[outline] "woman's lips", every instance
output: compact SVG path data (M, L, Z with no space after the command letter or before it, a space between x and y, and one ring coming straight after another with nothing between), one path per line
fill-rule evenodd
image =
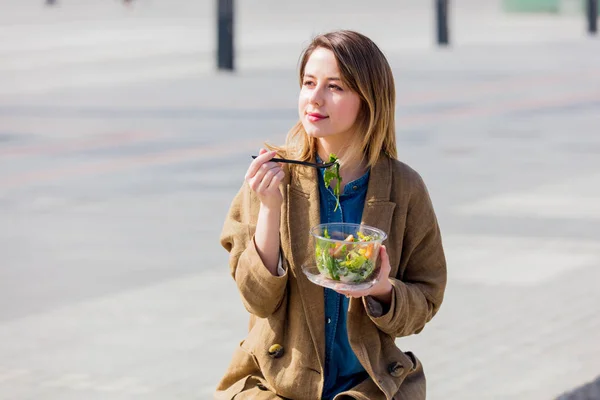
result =
M328 118L327 116L316 113L308 113L307 115L307 119L312 122L317 122L324 119Z

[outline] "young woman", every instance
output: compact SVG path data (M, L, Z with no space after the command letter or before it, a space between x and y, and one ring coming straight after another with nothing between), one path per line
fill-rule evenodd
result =
M288 134L286 145L281 148L263 149L247 170L245 183L233 201L222 232L221 243L230 254L230 267L245 306L250 313L249 334L236 350L229 368L217 388L216 397L222 399L403 399L416 400L425 398L425 379L420 361L413 354L396 348L395 339L420 332L441 306L446 283L446 265L438 223L426 187L418 173L397 159L395 135L395 90L392 72L384 55L370 39L354 31L336 31L316 37L303 53L300 66L299 121ZM362 223L385 231L389 235L380 252L380 273L378 282L367 291L337 292L311 283L302 272L302 265L314 261L314 248L309 233L311 227L328 222ZM325 185L323 170L310 167L277 163L270 160L277 155L306 161L328 160L332 152L339 158L342 193L338 204L332 188Z

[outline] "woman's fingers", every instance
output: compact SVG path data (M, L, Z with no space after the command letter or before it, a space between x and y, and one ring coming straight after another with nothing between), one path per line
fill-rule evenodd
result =
M378 275L377 282L372 286L368 289L356 291L340 290L333 289L337 292L346 296L355 298L367 296L381 293L387 290L384 286L389 284L388 279L390 274L391 268L389 260L389 256L386 248L382 245L379 251L379 267L380 269Z
M248 180L254 177L259 171L262 166L276 155L276 151L267 151L264 149L259 150L259 156L251 162L246 174L245 179ZM272 163L276 165L276 163Z
M275 190L275 188L279 189L279 184L282 182L285 175L285 172L280 168L271 181L268 190Z
M384 279L388 278L391 270L391 266L389 260L389 256L386 248L383 244L380 248L380 278Z
M280 167L275 167L271 168L267 168L265 171L263 176L258 185L258 189L256 190L260 193L264 193L267 192L271 183L271 182L275 177L278 172L279 168ZM263 166L267 165L268 164L264 164Z
M261 165L261 166L255 175L249 181L251 188L256 191L264 191L269 185L272 179L277 173L281 169L277 163L269 162Z
M258 156L251 163L246 174L245 179L251 189L258 197L262 204L270 208L280 206L283 199L279 186L286 174L279 163L270 161L276 154L276 152L261 149Z

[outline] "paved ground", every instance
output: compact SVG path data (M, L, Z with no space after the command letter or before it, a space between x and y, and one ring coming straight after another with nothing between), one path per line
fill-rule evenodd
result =
M282 12L275 1L242 6L240 72L235 75L211 73L208 3L167 8L156 0L128 10L115 3L63 2L57 13L30 5L7 9L8 0L0 0L0 23L0 219L0 399L208 399L246 328L247 317L227 272L225 252L217 245L218 234L230 200L240 184L250 156L266 140L281 142L295 118L297 50L316 27L331 23L340 3L330 1L317 17L303 8L295 14ZM449 264L449 285L442 311L422 334L397 341L402 348L414 350L426 365L431 399L551 399L597 378L600 373L600 268L600 41L584 37L582 20L574 16L509 17L498 14L488 2L459 3L454 18L473 23L456 31L454 49L441 51L432 48L428 10L406 0L402 5L399 24L384 10L371 10L364 18L351 17L367 10L357 0L344 9L343 20L379 38L393 65L399 93L398 138L401 158L420 171L428 184L442 225Z
M562 395L557 398L557 400L583 400L596 399L600 398L600 376L598 378Z
M3 58L0 68L0 93L15 95L72 87L90 87L191 77L212 71L214 63L212 55L216 38L214 0L186 1L135 0L135 7L122 7L119 0L107 1L85 0L58 0L59 7L42 7L43 0L33 0L17 6L13 0L0 0L0 53ZM432 49L435 41L434 16L430 3L419 0L379 0L375 3L358 0L308 0L292 3L275 0L236 1L236 25L237 65L242 70L264 70L265 66L290 69L295 67L301 47L316 33L337 28L352 28L366 33L386 50L407 53ZM558 15L516 15L500 13L500 0L455 0L450 13L451 42L456 46L500 44L547 43L581 40L585 35L585 24L582 15L568 12ZM566 6L580 0L561 0Z

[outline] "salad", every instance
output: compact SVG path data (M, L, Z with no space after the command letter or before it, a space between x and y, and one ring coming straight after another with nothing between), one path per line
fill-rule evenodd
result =
M341 177L339 173L340 165L339 161L336 155L330 152L330 154L328 162L334 162L335 164L325 170L324 174L324 178L325 186L329 188L331 181L335 179L336 181L335 187L333 187L333 191L336 198L336 205L334 213L340 205Z
M358 231L355 236L351 234L346 237L343 242L337 242L325 240L317 240L316 247L316 264L318 269L321 274L330 279L347 283L357 283L365 281L373 272L375 268L376 254L379 249L378 238ZM323 237L330 240L331 238L326 227L323 232Z

